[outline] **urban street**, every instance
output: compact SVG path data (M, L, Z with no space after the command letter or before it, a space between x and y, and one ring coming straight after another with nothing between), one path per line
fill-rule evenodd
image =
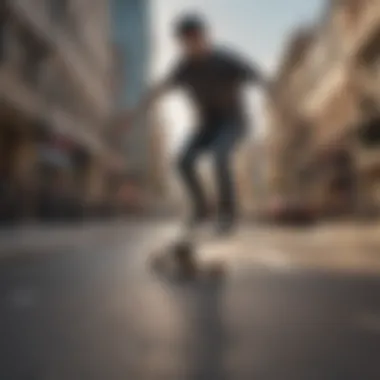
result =
M155 275L147 264L150 255L178 238L178 226L170 221L141 220L133 222L116 222L66 228L55 226L12 230L1 237L0 296L0 379L72 380L165 379L259 379L320 380L352 379L375 380L380 379L380 251L379 228L354 225L323 225L301 229L281 229L244 224L234 236L218 240L205 230L198 243L197 253L204 266L216 260L224 262L227 269L224 277L185 283L167 282Z
M234 0L98 0L0 0L0 380L380 380L380 0ZM216 226L208 221L192 234L185 233L175 217L187 214L195 225L214 215ZM181 270L160 266L165 259L181 258ZM237 213L243 217L233 234L218 237L215 232L229 232Z

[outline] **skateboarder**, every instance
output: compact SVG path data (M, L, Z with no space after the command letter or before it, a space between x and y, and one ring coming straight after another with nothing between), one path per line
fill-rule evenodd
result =
M188 222L192 225L196 225L208 217L206 200L195 171L195 164L202 153L210 153L214 159L216 181L219 195L218 203L217 228L218 232L225 233L230 232L236 219L236 213L234 187L231 172L231 157L238 143L244 137L246 130L246 121L244 109L242 102L242 88L245 83L252 83L267 88L267 82L256 66L250 64L226 49L218 49L213 45L206 20L197 15L187 15L179 19L175 26L175 34L182 49L182 57L166 78L152 89L133 113L132 118L144 112L159 98L173 88L178 87L185 89L190 96L199 115L199 122L194 134L189 140L179 159L179 171L188 190L193 204L192 213Z

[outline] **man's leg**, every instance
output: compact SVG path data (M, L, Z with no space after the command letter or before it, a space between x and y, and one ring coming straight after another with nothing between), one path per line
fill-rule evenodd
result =
M232 156L241 135L240 131L236 129L232 125L220 130L221 131L215 138L211 146L212 152L214 156L214 161L216 178L216 182L219 194L219 222L218 226L222 233L232 227L236 216L236 208L235 191L231 165L232 165Z
M207 136L200 132L191 138L188 144L180 156L179 163L179 171L186 186L193 204L193 208L190 223L193 224L198 222L207 217L207 202L198 177L196 171L196 162L205 148Z

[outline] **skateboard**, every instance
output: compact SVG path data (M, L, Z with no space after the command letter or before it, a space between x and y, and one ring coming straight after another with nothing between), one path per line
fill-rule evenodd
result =
M226 273L226 265L221 262L216 262L205 264L201 263L198 256L197 248L200 244L212 241L209 238L196 233L187 231L160 249L151 256L149 264L154 273L171 280L187 280L218 279L223 278Z

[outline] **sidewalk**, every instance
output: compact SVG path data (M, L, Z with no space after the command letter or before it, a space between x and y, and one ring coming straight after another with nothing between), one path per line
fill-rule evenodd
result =
M327 270L362 271L375 271L380 274L380 223L365 225L358 223L328 223L306 228L288 228L263 226L252 223L243 223L235 235L221 239L212 237L212 227L202 230L197 241L198 250L201 259L224 259L233 265L244 266L264 266L279 269L287 269L307 268ZM125 244L140 240L144 241L158 234L163 239L168 240L163 233L169 232L173 236L177 236L178 224L168 219L134 219L116 220L66 225L27 226L0 231L0 258L28 254L52 253L58 250L85 249L102 245Z
M371 226L353 223L335 224L328 223L309 228L289 229L257 227L252 229L243 226L235 240L224 244L219 243L209 248L205 247L203 256L218 257L223 257L237 267L249 270L253 266L288 272L307 270L330 271L345 273L380 274L380 224Z
M34 224L0 229L0 258L8 257L13 255L31 253L45 252L50 250L79 248L82 244L86 244L86 247L95 245L101 242L113 241L116 239L126 239L131 235L138 235L140 231L158 226L163 223L158 224L156 220L150 219L130 218L132 219L98 221L82 223L58 224L52 224L42 225ZM165 219L164 226L167 222Z

